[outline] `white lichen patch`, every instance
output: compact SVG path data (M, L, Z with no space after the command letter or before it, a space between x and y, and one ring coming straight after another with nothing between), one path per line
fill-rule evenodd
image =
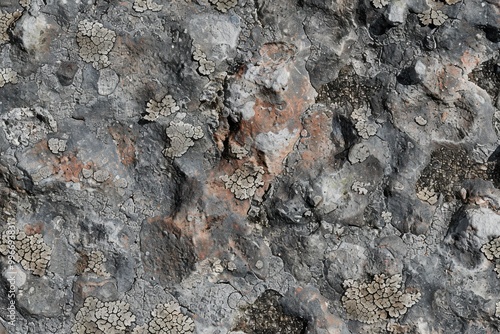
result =
M21 265L26 270L32 271L34 275L44 276L51 257L51 249L44 241L42 235L38 233L31 235L27 235L26 233L15 228L8 228L2 232L1 238L0 251L4 256L13 255L13 260Z
M245 157L250 153L249 149L236 143L231 143L230 147L230 151L237 159L241 159Z
M162 11L160 10L164 7L161 5L157 4L151 0L135 0L133 5L133 9L137 12L141 13L147 11L145 10L149 10L155 12Z
M84 61L92 64L97 69L101 69L110 65L108 55L114 45L116 38L116 33L113 31L104 27L100 22L91 22L87 20L83 20L78 23L77 41L79 48L79 54Z
M1 45L8 42L9 40L9 36L7 32L10 27L20 18L22 14L20 11L10 12L6 12L0 11L0 45Z
M348 154L348 159L352 165L353 164L362 162L365 160L370 156L369 148L362 143L359 143L352 146Z
M107 260L102 252L98 250L97 251L93 250L93 252L92 250L88 256L88 259L87 266L84 271L85 272L91 272L99 276L104 277L110 277L110 273L106 270L105 263Z
M129 311L130 305L127 303L119 301L103 302L94 297L88 297L78 312L75 317L75 323L72 327L72 333L75 334L96 334L94 333L105 334L111 333L118 334L123 334L128 332L129 328L135 320L135 316Z
M110 177L110 175L108 171L106 170L98 170L93 173L93 179L97 182L101 183L107 181Z
M155 121L161 116L165 117L170 115L180 110L174 98L170 95L165 95L165 97L159 102L153 99L147 102L146 110L146 114L144 117L145 120L150 121Z
M190 147L194 146L194 141L200 139L204 136L203 129L199 126L194 126L190 124L179 121L172 121L169 125L166 130L166 134L170 141L170 146L163 150L163 154L167 157L171 158L180 157L187 152Z
M430 189L426 187L425 186L422 190L417 193L417 196L420 200L425 201L432 205L436 204L438 200L438 194L432 189Z
M53 173L53 169L49 166L43 166L37 170L31 175L32 180L35 185L39 184L42 180L49 178Z
M381 215L383 220L384 220L385 223L390 223L392 220L393 215L392 214L390 211L383 211Z
M420 14L418 14L418 16L420 20L423 25L430 25L439 26L443 24L446 20L449 17L442 12L443 11L432 9L432 8Z
M377 8L381 8L387 6L389 4L389 0L373 0L371 1L374 7Z
M57 131L57 124L52 115L42 108L34 107L36 108L16 108L0 116L0 128L2 128L8 141L15 146L28 146L37 142L45 138L48 133L55 132Z
M493 261L499 259L500 259L500 237L496 237L498 238L493 239L487 243L482 246L481 250L488 260Z
M13 69L9 68L3 68L1 69L0 70L0 88L4 86L9 83L13 84L17 84L18 82L18 74Z
M495 311L495 315L496 317L500 317L500 302L497 302L496 305Z
M370 115L371 117L371 112L369 108L359 108L354 110L350 117L354 120L355 129L362 138L367 139L371 136L375 135L378 129L378 125L375 123L369 120Z
M245 163L241 169L238 169L230 176L225 175L220 177L224 183L226 189L230 189L237 199L244 200L253 197L257 189L258 188L264 185L263 179L264 171L263 167L254 165L249 163Z
M66 149L67 140L55 138L50 138L48 141L48 146L51 152L55 154L62 152L64 152Z
M146 324L136 327L131 334L190 334L194 333L195 327L193 320L181 312L180 305L176 301L163 304L158 304L151 313L152 319Z
M452 5L462 1L463 0L445 0L445 1L448 5Z
M218 10L224 13L225 13L230 9L236 6L237 4L237 0L209 0L211 4L215 5L217 9Z
M28 8L31 4L31 0L19 0L19 4L24 8Z
M206 54L201 50L199 45L194 45L193 58L193 59L199 63L198 72L202 75L207 76L214 72L215 70L215 62L208 60Z
M418 117L414 117L416 118L414 119L417 124L421 126L425 126L428 123L426 119L421 116L416 116Z
M420 298L420 292L415 292L401 291L402 283L402 276L398 274L388 277L384 274L376 275L371 283L360 282L352 280L345 280L343 285L346 290L342 298L342 303L348 315L349 319L371 324L377 322L386 320L389 318L397 318L406 313Z
M369 183L359 182L361 181L356 181L352 184L351 189L361 195L365 195L368 193L368 189L365 187L369 186Z

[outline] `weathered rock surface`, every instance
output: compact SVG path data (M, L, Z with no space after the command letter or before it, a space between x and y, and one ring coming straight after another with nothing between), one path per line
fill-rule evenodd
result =
M389 0L329 1L323 0L75 1L5 0L0 3L0 125L0 333L28 334L63 333L335 334L360 333L494 333L500 331L500 5L495 0Z

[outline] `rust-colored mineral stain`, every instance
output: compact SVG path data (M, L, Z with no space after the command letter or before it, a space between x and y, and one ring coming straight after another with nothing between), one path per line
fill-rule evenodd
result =
M136 160L136 151L134 143L136 139L131 130L121 124L120 126L112 126L108 127L108 130L114 140L115 140L120 158L123 165L128 166L134 164Z
M76 183L80 181L79 178L81 172L84 166L81 160L78 159L73 153L69 153L69 154L61 156L58 161L53 167L54 174L58 175L62 177L64 181L69 182L74 182Z
M24 226L24 232L28 235L41 234L42 230L43 230L44 224L40 222L32 225L28 225Z

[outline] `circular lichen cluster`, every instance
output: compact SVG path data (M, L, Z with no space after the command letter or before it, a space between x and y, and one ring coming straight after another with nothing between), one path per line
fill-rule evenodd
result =
M192 319L181 312L179 303L174 302L171 302L163 304L158 304L151 313L152 318L148 323L141 326L137 326L132 332L134 334L190 334L194 333L195 326Z
M263 186L264 184L263 180L264 170L261 166L256 166L249 163L245 163L241 169L237 169L231 176L226 176L228 175L221 176L221 180L225 183L225 188L230 189L237 199L244 200L253 197L255 193L257 188Z
M135 320L135 316L129 311L130 305L127 303L121 301L103 302L94 297L89 297L85 299L84 304L75 317L75 323L72 328L72 334L86 334L107 333L124 334Z
M17 20L21 17L22 13L20 11L10 12L11 13L7 12L0 11L0 45L1 45L8 42L10 38L7 32L8 30L15 22Z
M100 22L91 22L87 20L81 20L78 25L77 42L80 48L79 53L82 59L86 62L91 63L97 69L101 69L110 65L108 55L112 48L113 48L116 37L116 33L113 31L104 27Z
M203 129L199 126L194 126L188 123L185 123L181 121L172 121L169 125L166 130L166 134L170 141L170 146L163 150L163 154L167 157L173 158L177 157L181 157L190 147L194 145L194 141L200 139L204 136Z
M10 83L15 85L18 81L18 76L17 72L16 72L10 68L3 68L1 69L0 70L0 87L2 87L6 84Z
M360 282L352 280L346 280L343 285L346 290L342 298L343 305L348 315L349 319L371 324L379 321L383 321L389 318L396 318L406 313L420 298L420 292L411 293L401 291L402 275L387 276L381 273L380 275L375 275L374 279L370 283Z
M198 72L202 75L208 76L209 75L215 71L215 63L207 58L206 54L201 50L199 45L194 45L195 49L193 52L193 59L198 62L199 66L198 68Z
M170 115L176 112L180 109L175 101L171 95L167 95L159 102L153 99L152 99L147 103L146 114L144 117L145 120L150 121L155 121L161 116L165 117Z

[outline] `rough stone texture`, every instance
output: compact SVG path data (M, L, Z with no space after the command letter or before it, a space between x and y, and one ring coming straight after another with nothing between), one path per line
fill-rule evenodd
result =
M336 1L316 0L84 1L0 0L0 275L0 331L17 334L74 333L288 333L495 333L500 331L500 139L500 7L497 1L464 1L382 0Z

